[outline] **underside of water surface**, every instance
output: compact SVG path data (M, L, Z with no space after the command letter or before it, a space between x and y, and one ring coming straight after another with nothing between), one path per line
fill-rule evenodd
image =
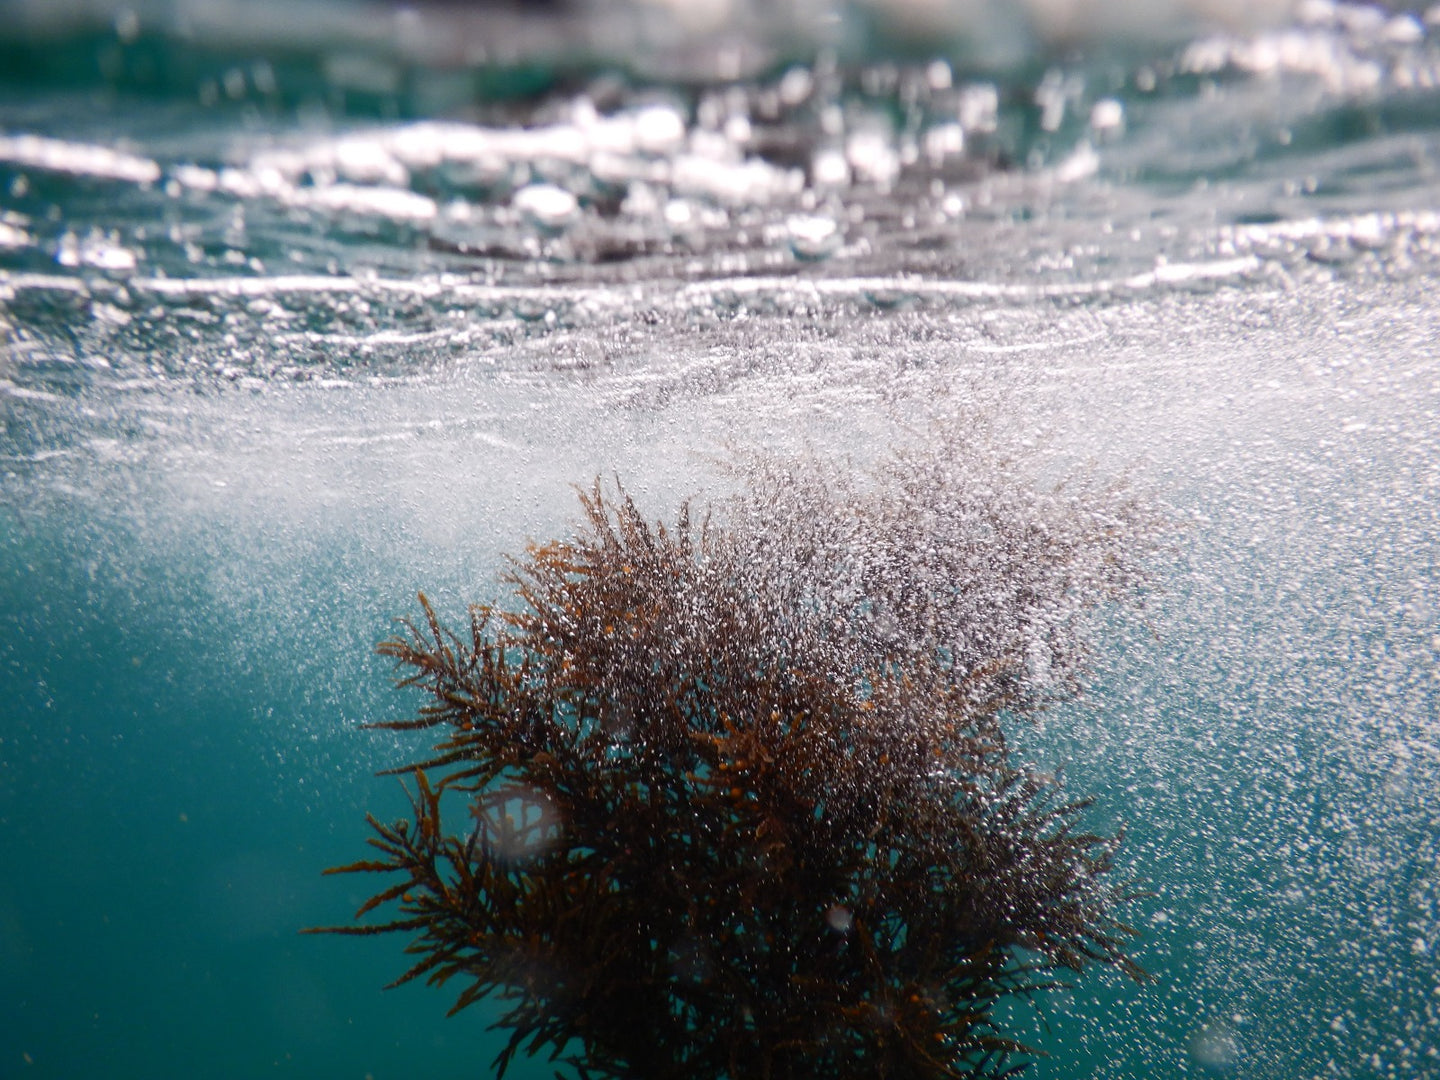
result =
M506 556L574 531L577 486L618 479L651 521L731 494L737 460L812 461L860 477L897 452L940 460L959 440L1042 490L1123 488L1160 526L1140 606L1087 610L1084 691L1013 725L1014 753L1092 803L1085 825L1123 840L1117 863L1152 893L1127 911L1146 985L1097 971L1012 1006L1017 1037L1043 1051L1025 1075L1048 1080L1421 1078L1440 1072L1440 7L1266 2L669 2L501 5L342 3L0 3L0 1076L421 1077L484 1076L503 1042L490 1001L445 1018L451 997L417 985L382 991L404 963L399 940L300 937L300 928L344 921L367 897L366 883L319 876L363 851L366 811L389 821L409 810L389 767L424 755L425 741L359 727L413 712L374 650L423 589L447 621L506 595ZM552 1076L548 1062L519 1057L510 1076Z

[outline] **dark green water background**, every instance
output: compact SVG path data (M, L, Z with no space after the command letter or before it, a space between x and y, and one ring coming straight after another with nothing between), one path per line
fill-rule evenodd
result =
M1222 1077L1310 1080L1440 1076L1440 338L1440 54L1425 12L1311 4L1250 26L1142 18L1075 38L985 6L915 38L861 4L828 21L735 22L733 56L693 28L617 58L614 42L641 32L619 15L481 16L466 10L194 5L89 14L0 2L0 309L0 1077L483 1077L498 1046L484 1004L446 1020L446 992L380 988L405 967L399 941L300 936L300 927L346 921L367 884L319 874L362 853L364 813L400 814L398 783L372 775L420 746L357 726L409 708L371 651L423 588L450 615L497 592L503 554L567 527L574 483L617 471L656 517L717 486L714 458L729 444L867 456L959 408L1036 447L1038 468L1122 477L1176 522L1144 612L1099 614L1092 687L1017 737L1024 751L1096 798L1095 823L1126 829L1124 866L1156 891L1133 911L1150 986L1092 976L1017 1013L1017 1025L1049 1052L1028 1075L1054 1080ZM466 143L523 127L592 132L596 117L659 124L608 149ZM816 163L858 133L875 139L836 180ZM556 216L519 209L540 183L575 196ZM959 121L965 149L925 133ZM894 153L889 179L855 162Z

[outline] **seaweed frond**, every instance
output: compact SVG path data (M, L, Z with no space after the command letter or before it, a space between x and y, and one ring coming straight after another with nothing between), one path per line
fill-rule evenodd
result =
M452 1012L488 996L505 1006L497 1025L511 1034L494 1065L501 1075L519 1054L547 1054L579 1076L749 1080L1010 1077L1035 1053L999 1028L997 1002L1039 992L1094 964L1143 977L1126 951L1134 933L1117 913L1137 892L1113 870L1118 840L1079 827L1085 806L1015 761L1002 720L1075 690L1084 655L1075 613L1133 590L1139 581L1140 517L1116 506L1053 499L912 463L866 492L828 474L764 466L695 530L687 507L672 528L650 524L622 488L581 492L582 523L572 538L533 546L510 567L511 608L473 607L467 634L447 630L423 593L420 616L378 647L425 698L415 718L378 726L441 732L428 758L393 771L407 777L412 817L390 825L370 819L372 856L331 872L384 874L391 880L356 912L394 911L389 922L330 928L339 934L410 933L413 963L396 981L460 986Z

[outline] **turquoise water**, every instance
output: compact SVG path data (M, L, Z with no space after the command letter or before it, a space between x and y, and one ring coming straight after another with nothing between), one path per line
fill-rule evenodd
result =
M482 1005L447 1021L445 992L380 988L404 968L399 941L300 937L298 928L347 920L366 886L318 873L361 852L364 813L399 814L399 785L372 774L418 748L357 724L407 712L371 649L423 588L447 614L498 593L503 554L563 531L576 512L570 484L617 472L656 517L718 486L716 456L757 446L866 458L957 409L985 418L1047 469L1121 477L1175 522L1143 612L1101 614L1088 693L1017 736L1024 751L1096 798L1096 822L1126 828L1124 865L1157 893L1135 910L1147 987L1091 975L1017 1020L1049 1053L1028 1074L1046 1079L1440 1077L1440 302L1440 15L1344 5L1256 5L1243 23L1207 10L1055 5L1048 21L1011 6L938 5L919 27L865 5L761 17L740 4L670 17L660 7L531 11L173 4L122 10L0 3L0 269L0 1077L485 1076L498 1042Z

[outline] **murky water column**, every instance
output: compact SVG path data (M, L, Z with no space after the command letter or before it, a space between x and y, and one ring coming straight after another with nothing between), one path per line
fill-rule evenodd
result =
M419 748L356 725L410 712L372 649L423 588L448 617L502 592L503 554L566 531L577 510L570 485L617 473L653 517L727 490L726 455L757 448L864 465L960 417L1039 477L1124 482L1169 522L1142 612L1098 612L1087 692L1012 732L1019 753L1094 799L1092 824L1127 833L1121 864L1154 892L1133 910L1149 986L1092 976L1015 1009L1040 1077L1426 1077L1440 1070L1437 670L1438 355L1435 18L1424 11L1307 3L1265 25L1199 25L1167 38L1155 9L1120 42L1089 39L986 8L905 49L900 21L859 6L811 26L737 23L714 49L681 26L645 67L581 65L634 25L573 10L538 34L524 18L483 25L458 12L385 13L327 4L240 15L215 6L56 16L11 2L0 50L0 860L0 1075L410 1076L483 1070L499 1046L484 1002L447 1021L445 992L381 989L405 960L389 942L300 938L299 927L342 921L369 893L317 872L355 857L367 810L384 820L405 812L395 781L371 776ZM490 42L458 60L435 43Z

